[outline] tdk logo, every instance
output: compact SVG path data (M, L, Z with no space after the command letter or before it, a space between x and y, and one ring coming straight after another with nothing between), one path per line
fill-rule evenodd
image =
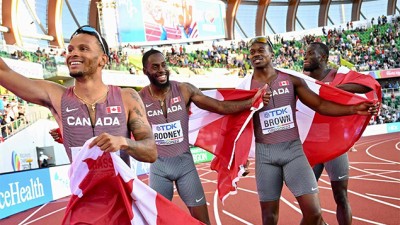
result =
M157 126L157 131L165 131L172 130L177 128L176 125L176 123L172 124L160 125Z
M282 109L277 109L268 111L264 113L264 118L269 118L271 116L273 117L278 116L289 113L287 112L287 108L280 108Z

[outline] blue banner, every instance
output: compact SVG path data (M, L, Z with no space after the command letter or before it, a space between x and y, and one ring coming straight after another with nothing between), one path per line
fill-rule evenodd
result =
M49 202L53 199L51 186L49 176L49 169L36 169L38 170L33 170L17 172L16 173L4 174L0 176L0 219L42 204Z
M118 24L119 38L119 42L141 42L145 41L145 32L143 24L143 20L142 9L141 1L135 0L125 0L123 1L118 1Z
M122 0L118 2L118 23L119 41L123 43L142 44L151 44L176 43L225 38L225 5L222 1L199 0L178 0L174 1L156 0L151 1L145 0Z
M400 132L400 122L395 122L397 123L387 123L386 125L387 129L387 133L389 133Z

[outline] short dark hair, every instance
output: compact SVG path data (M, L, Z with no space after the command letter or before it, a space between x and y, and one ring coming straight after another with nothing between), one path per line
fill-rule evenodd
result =
M83 33L96 37L100 46L102 49L102 50L107 56L110 60L110 54L108 45L106 41L100 34L97 30L89 25L84 25L80 27L71 35L70 40L72 40L74 36L75 36L78 34Z
M329 56L329 50L328 46L323 43L319 42L313 42L309 44L312 45L316 46L316 51L320 52L319 53L319 54Z
M148 61L148 59L151 55L156 54L163 54L159 51L154 49L151 49L149 50L143 54L142 60L142 64L143 68L147 66L146 65Z

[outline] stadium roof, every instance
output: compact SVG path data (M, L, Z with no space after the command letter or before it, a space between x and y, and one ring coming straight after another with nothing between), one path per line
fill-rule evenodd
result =
M400 14L400 0L222 0L226 5L226 39L237 39L250 37L258 35L268 35L293 31L307 30L318 27L341 24L350 21L366 20L383 15ZM113 17L109 12L116 8L113 0L85 0L31 0L27 1L7 0L0 0L1 4L1 38L6 44L20 46L64 46L64 41L68 41L70 34L78 27L85 24L89 24L95 27L100 31L106 30L107 23L100 23L99 16L104 16L108 20ZM100 15L98 11L108 9L108 14ZM129 0L133 2L138 0Z

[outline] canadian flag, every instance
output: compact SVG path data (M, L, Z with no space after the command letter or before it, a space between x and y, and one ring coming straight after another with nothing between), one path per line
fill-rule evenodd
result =
M106 107L106 113L109 114L113 114L120 113L122 112L121 107L122 106L108 106L110 107Z
M236 194L236 183L244 170L242 166L246 163L249 152L252 145L253 127L252 118L254 113L264 106L260 94L260 97L254 101L251 109L236 114L226 115L225 116L200 109L195 104L191 104L191 114L189 118L189 142L194 145L209 151L215 155L210 168L218 172L218 192L220 199L224 200L230 194ZM203 93L213 98L221 100L242 100L251 98L256 94L257 90L222 89L220 90L214 90L204 91Z
M191 106L191 114L189 118L189 143L214 153L215 157L211 164L211 168L218 171L218 191L219 197L223 202L229 195L236 194L237 183L244 171L241 165L245 164L248 157L254 157L255 144L254 139L252 117L255 111L262 107L262 103L253 105L251 109L235 115L220 115L200 109L193 104ZM328 161L344 153L360 138L368 123L371 116L364 116L356 115L336 117L323 116L313 111L298 101L296 110L297 124L305 153L311 165ZM322 83L295 71L279 69L283 72L304 79L309 87L323 98L329 100L343 104L353 105L362 102L376 100L376 96L380 96L381 89L375 80L364 77L363 83L374 90L375 94L368 95L368 99L362 96L355 95ZM220 100L236 100L250 98L257 92L253 90L248 91L242 90L210 90L202 93ZM239 89L250 89L252 75L246 77ZM353 79L351 83L356 83Z
M64 225L85 224L108 225L112 224L125 225L141 224L160 225L171 225L204 224L195 219L187 213L152 189L136 177L133 172L122 160L116 153L108 153L102 151L96 146L91 149L87 149L94 137L86 142L74 161L73 161L69 172L70 180L70 185L72 194L65 213L62 224Z
M177 103L181 101L181 97L179 96L172 98L171 101L171 105Z
M279 86L287 86L289 83L289 81L285 80L287 81L281 81L279 82Z

